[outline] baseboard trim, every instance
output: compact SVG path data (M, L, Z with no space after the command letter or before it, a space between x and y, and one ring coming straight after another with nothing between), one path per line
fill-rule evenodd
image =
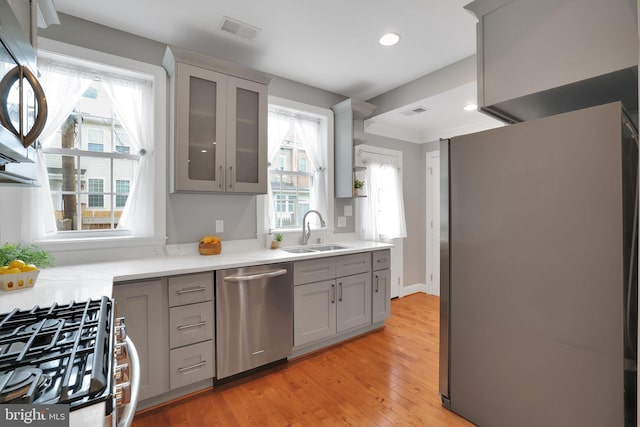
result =
M428 293L427 284L418 283L417 284L413 284L408 286L405 286L400 289L400 293L399 297L403 298L402 297L421 292L424 293Z

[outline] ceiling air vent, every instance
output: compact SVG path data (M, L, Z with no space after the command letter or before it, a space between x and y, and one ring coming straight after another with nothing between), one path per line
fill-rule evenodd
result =
M261 30L258 28L226 16L224 16L221 24L220 29L235 36L248 40L253 40Z
M420 106L404 111L401 114L405 116L410 116L422 113L430 110L429 109L428 107L427 107Z

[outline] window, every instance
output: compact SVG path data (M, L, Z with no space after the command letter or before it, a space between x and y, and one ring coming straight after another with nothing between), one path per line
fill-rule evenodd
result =
M365 145L359 145L355 157L355 165L363 167L364 190L367 197L358 199L358 212L360 228L360 235L363 239L388 241L393 239L406 237L406 226L404 208L402 177L402 153L398 151Z
M95 152L104 152L104 135L102 129L88 128L87 131L88 137L88 141L87 150ZM97 90L94 90L95 95L93 99L97 99Z
M100 208L104 207L104 179L88 179L88 207L93 208Z
M94 78L87 82L88 87L77 101L47 147L43 150L47 167L52 200L54 204L57 231L61 232L68 231L115 230L118 226L129 193L129 184L133 179L139 156L128 154L129 147L121 143L128 140L128 135L116 111L114 103L103 83ZM95 177L85 181L87 175ZM86 142L86 150L82 149Z
M125 206L130 188L130 180L116 180L116 208L122 208Z
M331 230L333 215L333 174L332 170L333 146L333 116L332 111L277 98L269 97L269 169L269 185L267 197L259 198L258 209L259 228L265 236L275 230L281 232L301 230L303 216L310 209L318 209ZM309 218L312 228L320 228L320 222L315 215Z
M309 210L311 190L315 174L303 171L298 165L302 163L296 160L305 156L305 149L303 145L295 140L300 140L301 136L296 133L293 126L286 139L281 142L278 157L278 168L269 168L269 173L272 195L275 205L275 228L281 229L292 228L301 228L302 218L305 212Z
M42 185L33 191L34 196L23 202L24 208L37 213L29 217L30 224L24 238L51 250L117 247L164 243L166 232L166 175L165 171L166 123L166 72L159 67L42 38L39 42L38 59L40 78L49 105L49 121L39 139L38 162L39 175Z

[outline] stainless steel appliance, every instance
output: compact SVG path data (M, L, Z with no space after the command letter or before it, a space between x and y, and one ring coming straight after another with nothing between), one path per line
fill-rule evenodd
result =
M636 426L637 307L638 143L637 132L618 102L441 141L441 307L440 390L443 405L478 425L495 427L560 426Z
M139 380L139 364L134 345L126 336L123 319L115 319L113 301L105 297L100 299L41 308L37 306L30 310L16 310L0 315L0 404L58 404L69 405L69 426L128 426L132 421L135 410Z
M28 164L35 161L35 152L32 146L43 129L47 118L47 107L46 98L36 76L36 53L30 43L28 35L21 27L8 0L0 0L0 15L2 19L0 27L0 182L34 183L35 177L35 168L28 169ZM12 2L17 7L30 7L30 2Z
M292 270L290 262L270 265L246 267L237 269L219 270L216 276L216 376L218 380L274 362L284 359L291 354L293 342L293 309Z

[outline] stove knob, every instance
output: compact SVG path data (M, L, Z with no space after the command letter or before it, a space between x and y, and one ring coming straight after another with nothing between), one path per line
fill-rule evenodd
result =
M114 347L114 350L115 356L117 360L121 360L127 358L128 358L128 348L126 344L127 343L116 343Z
M126 334L126 326L124 322L124 318L118 318L115 324L114 331L117 343L118 342L123 342L125 339L127 335Z
M120 365L116 365L115 369L114 370L114 379L117 383L122 382L126 379L127 381L130 377L130 370L128 362Z
M116 385L115 393L116 399L116 406L122 406L128 404L131 400L131 384L128 382Z

